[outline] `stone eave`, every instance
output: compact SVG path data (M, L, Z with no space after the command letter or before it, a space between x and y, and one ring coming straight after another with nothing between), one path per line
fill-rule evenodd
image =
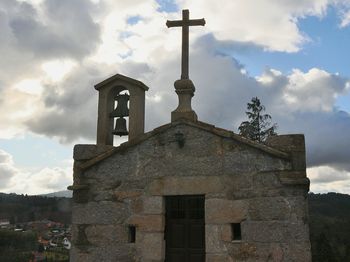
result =
M292 157L287 153L263 144L247 139L231 131L225 129L219 128L214 126L200 121L194 122L184 119L180 119L180 120L158 127L153 130L142 135L134 139L124 143L117 147L115 147L79 165L80 170L85 170L105 159L118 152L122 152L126 150L131 147L141 143L142 142L171 128L182 124L192 126L206 131L217 135L221 137L230 138L242 143L250 146L257 149L276 157L289 160Z
M99 83L94 86L96 90L99 90L104 87L118 80L127 82L131 84L136 85L142 88L146 91L150 88L147 86L142 82L132 78L125 76L121 74L116 74L112 76Z

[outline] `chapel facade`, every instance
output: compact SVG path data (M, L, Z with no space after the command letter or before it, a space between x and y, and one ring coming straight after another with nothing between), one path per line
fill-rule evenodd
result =
M74 150L74 184L69 187L73 192L72 238L71 261L78 262L100 261L191 262L268 261L311 261L308 219L308 202L309 180L306 175L305 143L303 134L272 136L263 144L246 139L235 133L198 120L197 115L191 107L191 100L194 94L194 85L185 73L182 78L174 83L180 106L171 113L171 122L148 132L144 133L145 95L148 87L140 81L118 74L94 86L99 93L97 139L96 145L75 145ZM118 146L113 146L113 135L128 135L128 141ZM194 25L203 25L203 21L196 21Z

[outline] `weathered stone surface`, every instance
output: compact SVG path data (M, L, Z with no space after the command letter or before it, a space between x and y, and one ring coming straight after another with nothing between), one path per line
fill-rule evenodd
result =
M228 252L230 256L234 258L234 261L244 262L267 261L265 258L265 260L261 260L259 259L260 253L258 250L256 243L237 242L230 245L229 246L229 250Z
M87 239L92 245L97 246L104 246L106 243L118 245L116 244L124 244L128 242L128 229L126 225L90 225L85 228L85 232Z
M254 198L249 200L249 216L251 220L286 220L291 217L292 207L290 203L287 198L283 197L264 197L262 198Z
M224 244L221 240L221 226L217 225L206 224L205 228L206 252L209 253L223 253L227 252L226 246Z
M90 202L86 204L74 204L72 210L72 224L115 224L124 222L128 216L128 211L126 205L122 203L107 201L103 201L99 202Z
M251 221L242 223L242 237L245 241L250 242L260 242L264 243L269 242L289 242L293 243L301 242L305 242L309 240L309 235L308 226L302 222L290 223L292 222L268 221L263 221L255 222Z
M222 224L224 225L220 225L221 235L221 240L227 242L231 242L233 238L231 224Z
M87 184L88 188L82 194L74 193L72 261L134 261L151 262L164 261L165 197L175 195L205 195L205 221L206 261L249 261L310 261L310 247L307 224L307 197L306 174L302 167L305 161L302 157L297 160L297 155L303 156L303 142L298 137L286 138L285 142L273 142L278 150L239 139L233 133L203 124L201 128L195 123L190 124L186 123L172 123L147 134L138 141L121 145L106 157L83 168L77 166L88 163L88 158L95 154L97 148L86 146L86 152L77 153L76 168L74 184ZM242 227L242 241L232 241L231 224L240 222ZM128 243L128 225L136 225L136 243ZM176 138L177 133L183 134L184 142L182 148Z
M283 244L282 247L284 255L284 261L291 261L296 262L301 261L310 262L312 261L311 252L311 246L309 241L304 241L302 242L296 242L287 244Z
M115 200L118 201L123 201L124 199L133 198L139 197L142 193L141 191L115 191L114 194Z
M130 217L127 222L128 224L137 226L137 230L138 230L146 232L163 232L165 224L163 215L137 215Z
M232 262L234 261L231 257L226 254L207 254L206 257L206 262Z
M72 248L70 255L71 254L70 260L73 261L94 262L98 261L105 262L119 261L128 262L132 262L136 261L135 258L135 249L134 245L126 244L111 245L107 243L103 246L90 246L86 251L82 251L79 249Z
M139 261L164 261L165 255L165 251L164 234L162 233L156 233L142 232L137 235L137 237L136 241L138 254Z
M305 152L305 142L304 135L278 135L280 136L270 137L266 142L266 143L274 147L282 150L289 153L291 155L292 163L293 170L299 170L301 171L306 169Z
M157 195L159 196L164 195L177 195L196 194L217 193L221 191L224 187L220 178L216 177L194 176L196 177L164 177L160 179L154 180L150 185L147 192L151 195Z
M245 200L237 200L215 199L206 199L205 204L205 219L206 223L211 224L220 224L235 223L239 223L243 220L247 218L248 204Z
M84 144L86 145L76 145L74 146L73 155L74 160L78 161L87 160L88 160L97 156L98 155L103 153L114 148L113 146L107 145L88 145Z
M165 213L164 200L162 196L148 196L143 198L143 213L146 214L163 214Z

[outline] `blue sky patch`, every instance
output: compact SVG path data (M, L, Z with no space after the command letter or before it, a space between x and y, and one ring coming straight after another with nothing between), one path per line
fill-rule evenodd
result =
M156 1L159 5L159 9L158 7L157 11L164 12L176 12L180 9L179 8L174 0L156 0Z
M130 25L134 25L138 23L138 22L142 20L142 17L138 15L134 16L131 16L127 18L127 23Z

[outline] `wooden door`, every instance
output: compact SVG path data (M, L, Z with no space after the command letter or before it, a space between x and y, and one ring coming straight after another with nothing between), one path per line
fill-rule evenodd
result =
M192 195L190 196L172 196L166 197L166 228L165 232L166 248L166 262L205 262L205 234L204 211L204 201L205 199L203 195Z

